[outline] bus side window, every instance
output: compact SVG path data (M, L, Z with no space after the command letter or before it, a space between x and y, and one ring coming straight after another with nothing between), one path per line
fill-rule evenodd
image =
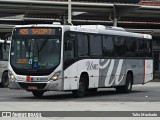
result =
M70 60L75 58L75 42L74 38L75 40L75 35L73 34L67 33L66 32L65 36L64 40L65 38L64 43L64 60Z
M152 41L150 40L146 40L148 39L144 40L144 44L145 54L146 57L152 57Z
M144 57L145 55L145 54L144 50L145 52L144 47L144 40L143 39L139 39L139 44L138 49L139 47L138 51L139 53L139 57Z
M107 36L103 35L103 56L110 57L114 57L114 49L113 36Z
M2 53L3 51L3 60L8 60L9 54L9 49L10 45L8 44L6 45L6 49L3 43L2 47L3 45Z
M91 35L93 34L89 35L90 45L90 55L94 57L95 56L102 56L102 37L99 35Z
M126 53L127 57L136 57L137 51L137 44L136 39L132 38L126 38Z
M125 42L124 37L115 37L114 41L115 53L116 57L124 57L125 55Z
M88 56L89 55L88 44L88 36L84 34L79 34L77 35L78 41L78 56L83 57Z

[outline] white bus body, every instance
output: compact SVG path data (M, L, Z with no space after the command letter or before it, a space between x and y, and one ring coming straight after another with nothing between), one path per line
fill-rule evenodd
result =
M4 41L6 40L1 40L0 38L0 83L1 83L3 87L8 87L9 82L8 75L8 61L9 53L10 41L7 41L7 44L5 49L4 46L5 42Z
M10 82L9 87L13 89L24 89L28 91L32 91L35 96L42 96L45 91L73 91L73 94L77 97L83 97L86 91L95 91L99 88L104 87L115 87L118 92L130 92L133 84L143 84L153 79L153 70L152 47L152 36L147 34L143 34L127 32L123 29L114 27L113 28L100 25L86 25L80 26L58 25L27 25L23 26L16 26L13 30L11 47L9 63L9 74Z

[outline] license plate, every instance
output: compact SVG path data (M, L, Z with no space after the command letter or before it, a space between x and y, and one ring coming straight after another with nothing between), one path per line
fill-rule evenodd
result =
M37 86L28 86L28 90L37 90Z

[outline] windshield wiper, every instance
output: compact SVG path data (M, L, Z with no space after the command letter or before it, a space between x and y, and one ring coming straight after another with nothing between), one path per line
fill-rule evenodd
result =
M47 38L46 41L45 39L41 46L39 50L38 49L38 53L41 52L45 45L47 44L48 40Z

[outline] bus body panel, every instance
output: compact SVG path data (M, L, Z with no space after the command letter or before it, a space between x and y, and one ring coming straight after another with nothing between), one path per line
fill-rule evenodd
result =
M124 85L125 73L125 60L123 59L101 59L100 64L100 69L101 67L100 74L101 72L103 73L101 81L99 83L99 87L108 87L120 85L120 86L123 85Z
M2 77L4 72L7 71L8 73L8 68L7 70L8 66L8 61L0 61L0 84L2 81Z
M79 84L78 80L78 76L77 78L78 74L77 69L78 65L77 61L76 63L74 63L67 68L64 72L64 81L63 85L64 83L63 90L67 90L78 89L78 82Z
M134 78L133 84L142 84L143 83L144 73L144 59L136 59L132 58L130 59L126 59L126 69L127 71L125 72L131 71L133 74L133 80Z
M87 73L89 78L89 83L88 88L98 88L98 84L100 76L99 73L99 59L85 59L78 61L78 74L80 79L82 73Z
M144 66L145 64L145 70L144 83L145 83L153 79L153 60L145 60Z
M88 88L108 87L115 86L121 86L125 84L125 60L121 59L113 60L115 59L102 59L104 60L98 59L82 59L84 60L80 60L73 64L68 68L64 71L64 90L69 90L78 89L79 80L82 74L83 73L87 73L89 78L89 83ZM75 78L73 77L77 75L76 70L76 65L78 63L78 78ZM69 74L71 77L70 78L65 75Z

